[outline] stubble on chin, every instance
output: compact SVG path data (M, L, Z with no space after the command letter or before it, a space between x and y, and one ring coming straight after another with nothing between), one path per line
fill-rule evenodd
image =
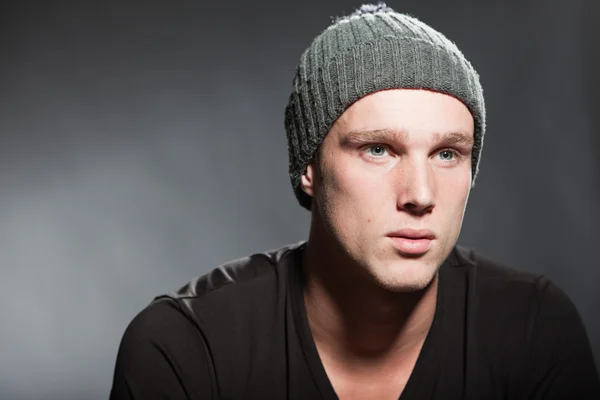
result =
M418 257L408 257L400 254L393 246L382 244L374 250L371 256L367 258L362 266L375 284L386 290L394 292L412 292L421 290L427 287L435 277L439 268L438 257L432 254L428 254Z

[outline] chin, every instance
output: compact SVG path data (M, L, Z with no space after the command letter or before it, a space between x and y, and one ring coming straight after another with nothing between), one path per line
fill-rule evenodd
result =
M436 274L426 279L419 280L421 279L410 280L396 281L390 282L388 287L386 289L393 292L401 293L416 292L421 291L425 289L429 286L433 279Z
M438 268L431 261L427 262L417 259L403 259L390 265L384 266L378 271L372 271L376 273L374 277L379 286L389 291L396 292L414 292L423 290L428 287L436 275Z

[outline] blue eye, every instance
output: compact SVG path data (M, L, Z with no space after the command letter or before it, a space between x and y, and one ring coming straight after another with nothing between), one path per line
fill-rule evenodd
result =
M439 153L442 159L446 161L451 161L456 157L456 153L454 151L447 149L449 150L443 150Z
M381 145L375 145L369 147L368 150L369 155L378 158L384 156L386 152L387 151L385 147Z

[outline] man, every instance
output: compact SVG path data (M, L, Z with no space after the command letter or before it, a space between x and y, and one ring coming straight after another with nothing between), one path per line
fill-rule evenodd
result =
M565 399L600 398L600 384L586 332L575 306L559 288L544 278L510 269L456 245L471 187L477 175L485 129L485 106L478 75L453 42L423 23L381 4L363 6L352 15L341 18L319 35L301 57L285 117L289 148L291 182L300 205L311 211L311 226L308 241L230 262L193 281L175 293L157 298L131 322L125 333L118 353L111 399Z

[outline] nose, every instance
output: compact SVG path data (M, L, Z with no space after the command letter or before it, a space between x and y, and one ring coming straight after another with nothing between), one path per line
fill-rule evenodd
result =
M397 207L402 210L414 215L422 215L431 212L435 206L434 199L434 180L430 166L425 162L421 162L417 160L406 160L400 167L401 172L398 181L398 196Z

